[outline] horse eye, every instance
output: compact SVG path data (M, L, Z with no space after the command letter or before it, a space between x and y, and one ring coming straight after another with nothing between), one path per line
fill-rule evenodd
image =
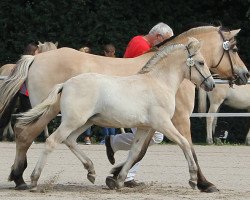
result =
M204 66L204 62L203 61L199 61L198 63L200 66Z
M235 54L238 50L237 48L233 48L232 50Z

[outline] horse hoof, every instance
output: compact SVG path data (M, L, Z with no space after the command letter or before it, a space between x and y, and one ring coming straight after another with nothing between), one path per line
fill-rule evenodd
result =
M88 174L87 177L87 178L90 182L94 184L96 176L92 174Z
M207 142L208 145L213 145L213 139L208 139Z
M37 192L37 186L33 186L35 187L30 187L30 192Z
M24 183L15 187L15 190L25 190L29 189L29 188L26 183Z
M201 191L201 192L212 193L220 191L214 186L214 185L212 186L211 186Z
M109 188L110 189L112 190L116 188L117 186L116 180L114 178L110 176L109 175L106 179L106 184Z
M189 180L189 185L193 188L191 189L195 189L196 185L196 182L191 180Z

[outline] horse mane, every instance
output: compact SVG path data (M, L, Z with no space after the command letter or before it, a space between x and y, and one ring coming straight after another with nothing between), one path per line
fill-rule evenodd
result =
M142 74L147 73L153 70L155 65L164 57L168 56L168 55L176 50L177 50L185 46L182 44L172 44L174 45L165 46L158 50L150 59L143 67L138 73L138 74Z
M204 33L206 33L219 30L229 32L230 30L231 29L222 26L221 22L217 22L217 25L209 24L211 23L197 22L193 22L195 23L188 24L184 26L181 33L165 40L157 45L155 46L159 48L165 45L170 42L175 42L175 40L178 40L192 35L196 35Z

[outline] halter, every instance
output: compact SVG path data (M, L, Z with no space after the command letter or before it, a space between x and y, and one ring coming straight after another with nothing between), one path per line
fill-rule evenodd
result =
M235 74L232 61L229 51L233 49L232 48L230 44L230 41L225 39L225 38L220 28L219 31L219 32L223 40L222 46L223 48L223 53L218 63L218 64L213 67L210 68L218 68L218 67L222 60L224 56L225 52L226 52L229 58L231 70L232 70L232 75L234 75Z
M200 86L210 78L210 76L213 76L211 75L210 75L207 77L204 76L198 68L195 63L194 59L192 58L195 54L192 55L189 50L187 46L186 45L186 49L188 52L188 57L186 61L187 66L189 67L189 72L190 80L191 82L191 67L194 67L199 73L203 78L204 80L201 82Z

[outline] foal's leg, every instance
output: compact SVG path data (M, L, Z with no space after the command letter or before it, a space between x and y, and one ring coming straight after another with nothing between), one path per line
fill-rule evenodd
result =
M85 124L84 126L78 129L72 133L71 134L64 142L68 147L76 156L82 163L85 169L87 169L88 172L87 177L90 182L94 183L96 175L93 163L84 153L79 147L76 141L79 136L80 135L86 130L94 124Z
M15 127L15 132L16 152L15 159L14 163L11 168L11 172L9 176L9 181L14 181L16 185L16 189L21 189L19 190L28 189L27 185L26 184L23 179L23 173L27 166L27 158L26 154L29 148L34 140L42 131L47 124L58 114L60 110L59 107L52 112L45 116L43 116L35 123L31 125L24 128Z
M188 80L184 80L181 85L176 95L176 106L174 115L172 119L172 121L174 125L177 129L189 142L192 147L192 151L196 164L198 168L198 172L197 177L198 175L197 185L198 189L204 192L214 192L219 190L213 185L213 184L206 180L206 179L202 173L202 172L198 163L198 160L194 149L192 145L191 131L190 128L191 127L190 122L190 117L194 107L195 89L194 85L189 81ZM186 95L186 91L189 91L190 95Z
M121 188L122 187L128 173L128 172L133 165L141 160L144 156L146 152L152 137L154 135L155 131L156 130L150 129L151 130L140 129L138 128L133 140L132 146L127 159L125 163L122 163L117 166L111 170L111 173L115 176L113 177L107 177L106 182L106 183L111 189L117 187L117 188ZM115 180L116 178L117 176L117 180Z
M48 138L49 136L48 126L46 126L44 130L45 138Z
M167 115L166 117L163 117L163 119L166 119L162 125L158 125L155 127L159 127L158 130L158 131L162 133L169 139L174 142L178 144L183 151L186 159L188 163L190 176L189 185L193 188L196 186L197 182L197 175L198 169L195 161L193 155L192 151L192 147L187 139L180 134L171 121L172 120L167 120Z
M62 122L61 124L56 131L51 134L46 140L45 144L45 148L42 153L38 160L34 170L33 171L31 175L31 187L32 189L36 189L37 183L43 169L46 163L48 155L57 147L57 145L61 143L66 140L69 135L74 131L76 130L75 127L77 127L74 123L70 124Z

